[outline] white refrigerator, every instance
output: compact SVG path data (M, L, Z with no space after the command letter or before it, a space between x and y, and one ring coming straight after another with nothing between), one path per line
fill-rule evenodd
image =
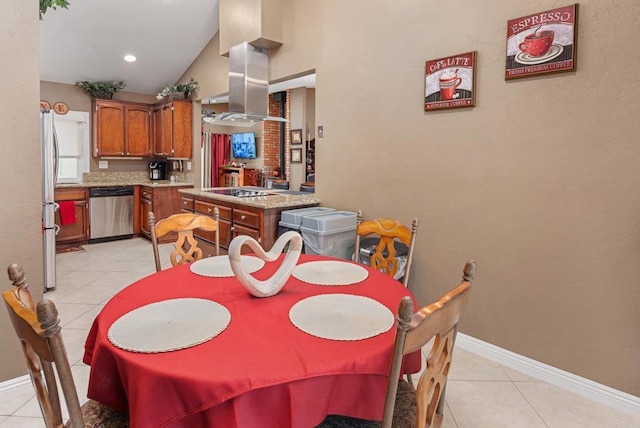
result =
M57 139L53 119L54 113L50 110L41 110L40 114L41 128L42 159L43 173L42 191L43 209L42 217L43 221L43 232L44 292L55 288L56 280L56 236L60 226L55 224L55 213L59 207L54 201L58 167L58 152Z

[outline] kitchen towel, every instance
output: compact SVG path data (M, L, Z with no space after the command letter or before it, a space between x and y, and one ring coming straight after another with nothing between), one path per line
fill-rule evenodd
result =
M75 201L58 201L59 206L61 223L62 226L73 224L77 223L76 222Z

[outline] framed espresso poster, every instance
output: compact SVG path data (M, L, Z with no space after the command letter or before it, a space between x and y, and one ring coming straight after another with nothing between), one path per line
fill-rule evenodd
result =
M427 61L425 68L425 111L432 111L446 109L475 106L476 51Z
M571 5L514 19L508 21L507 36L506 70L505 75L506 80L544 74L562 72L574 70L576 65L577 20L578 4Z

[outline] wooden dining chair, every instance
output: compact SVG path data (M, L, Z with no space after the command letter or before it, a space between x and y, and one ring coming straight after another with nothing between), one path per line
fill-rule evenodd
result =
M42 413L47 428L63 428L63 420L61 403L58 391L58 382L62 390L70 418L65 427L79 428L90 427L120 428L129 426L128 414L108 408L93 400L89 400L82 407L80 404L62 337L58 312L53 302L46 300L40 301L35 308L22 267L14 263L8 267L8 274L14 288L3 292L3 297L16 333L21 342L30 375Z
M157 273L161 271L161 267L158 244L158 239L167 234L175 231L179 235L174 245L174 249L170 255L171 262L173 266L196 261L203 257L202 249L198 247L198 243L194 236L193 231L196 229L201 229L206 231L215 232L215 254L220 255L219 242L219 210L216 206L214 209L214 218L207 216L188 213L183 213L175 214L161 220L156 223L153 212L148 212L148 222L151 233L156 269Z
M450 370L458 326L468 301L472 282L476 272L476 261L468 261L464 267L462 281L459 285L448 292L437 301L426 306L414 314L412 299L407 296L402 299L399 306L396 325L397 329L389 375L382 424L382 428L433 428L440 427L443 419L444 399L448 374ZM421 349L433 339L433 344L426 360L426 367L419 379L417 389L400 377L402 362L404 356ZM368 428L381 425L376 422L335 415L329 415L318 428Z
M288 190L289 188L289 182L285 180L274 180L272 184L272 189L279 189Z
M404 267L404 274L402 278L402 283L407 287L413 255L415 241L419 223L417 218L413 218L411 230L396 220L383 218L374 219L374 220L363 221L362 211L358 209L357 216L357 221L355 251L355 260L357 263L360 259L360 250L363 238L374 234L379 240L375 247L375 251L370 255L370 266L391 276L395 277L400 267L400 261L397 255L395 243L398 241L407 246L408 250Z

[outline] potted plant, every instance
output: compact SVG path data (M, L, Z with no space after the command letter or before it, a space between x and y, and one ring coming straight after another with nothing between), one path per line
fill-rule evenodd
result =
M114 93L124 88L127 84L123 81L113 82L98 82L78 81L75 85L80 87L93 98L112 99Z
M192 95L199 89L199 84L192 77L188 82L184 83L176 83L168 85L157 95L157 100L170 99L191 99Z
M39 18L42 20L43 16L46 12L48 8L57 9L57 7L66 8L69 4L67 0L40 0Z

